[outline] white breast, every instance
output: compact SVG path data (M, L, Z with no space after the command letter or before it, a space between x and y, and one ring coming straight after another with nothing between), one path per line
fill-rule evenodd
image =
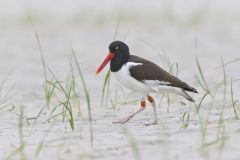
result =
M145 95L150 93L155 91L150 88L150 87L145 84L141 82L140 82L131 76L129 70L132 66L141 65L143 64L141 63L139 63L129 62L122 66L122 68L117 72L112 72L113 75L117 81L118 81L127 88L134 91Z
M142 65L142 63L139 63L129 62L122 66L122 68L117 72L112 72L113 75L117 81L118 81L127 88L136 92L144 96L148 94L153 92L156 93L175 93L185 96L182 94L184 94L181 89L177 87L168 86L166 85L170 84L169 82L154 80L145 80L142 82L140 82L131 76L130 73L129 69L134 66L138 65Z

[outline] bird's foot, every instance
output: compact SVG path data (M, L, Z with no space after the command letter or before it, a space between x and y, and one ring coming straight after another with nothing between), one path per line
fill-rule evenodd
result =
M114 124L123 124L127 123L130 119L132 117L127 117L122 119L121 119L115 122L112 123Z
M145 124L145 126L157 125L158 124L157 120L154 120L153 122Z

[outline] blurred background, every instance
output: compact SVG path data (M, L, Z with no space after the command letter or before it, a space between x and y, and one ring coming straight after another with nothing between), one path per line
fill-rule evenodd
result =
M0 2L0 74L1 78L5 77L9 72L12 72L13 80L17 81L17 86L25 90L29 87L36 87L39 83L39 79L41 75L41 61L36 39L34 35L34 29L38 32L41 43L48 65L56 71L64 68L68 63L67 56L68 58L71 46L75 49L86 75L91 77L88 83L90 83L94 90L97 86L95 82L96 78L94 74L96 68L107 54L109 43L115 39L124 40L130 47L131 53L147 58L158 63L164 63L159 61L159 54L166 56L171 60L171 63L179 63L180 77L187 79L192 83L194 76L196 67L195 62L196 57L198 57L203 66L207 78L214 84L214 79L218 74L217 66L221 65L221 58L226 62L239 58L240 26L240 2L235 0L197 0L193 1L189 0L185 1L169 0L156 1L152 0L148 1L128 1L124 0L120 1L106 0L98 1L70 0L72 1L60 0L43 1L17 0L1 1ZM238 67L238 63L235 63L227 68L234 79L239 77ZM164 64L158 64L164 68Z
M0 91L6 93L10 91L18 96L11 97L10 102L24 107L29 116L35 116L45 104L43 91L44 83L44 77L41 53L43 53L46 63L60 81L66 81L71 71L70 63L72 50L76 53L91 97L92 109L100 108L103 84L107 68L99 76L94 75L97 68L108 53L108 45L114 40L121 40L129 45L131 53L151 60L167 70L173 64L179 68L173 73L198 89L200 94L194 96L199 100L205 92L197 81L196 76L200 74L197 65L197 58L201 66L203 74L210 89L214 89L224 78L222 67L224 63L229 82L232 78L235 99L239 99L240 77L240 1L236 0L186 0L182 1L176 0L103 0L99 1L95 0L0 0L0 82L6 81ZM3 139L9 139L0 148L0 158L5 157L9 150L16 141L18 132L1 123L0 128L8 133L8 138L4 134ZM192 153L188 146L177 146L174 151L178 156L185 152ZM111 79L110 92L115 92L119 85L116 81ZM17 121L10 116L4 119L4 123L16 125ZM100 151L105 144L105 138L109 136L105 134L97 146ZM81 91L79 96L83 99L82 106L86 109L84 95ZM232 156L236 153L231 148L226 156L227 158ZM58 155L59 150L53 150L57 152L46 152L46 155L51 154ZM37 137L32 136L29 141L35 144ZM63 132L58 130L49 137L53 137ZM222 92L218 93L216 101L222 98ZM123 154L115 153L108 158L116 154L122 159ZM108 147L116 142L106 142ZM149 152L143 156L148 157L153 154ZM188 155L183 155L182 159L189 159ZM74 146L75 151L78 155L78 147ZM230 89L228 88L228 98L230 98ZM190 146L196 146L195 140ZM42 131L44 125L37 129ZM86 129L81 128L84 133ZM102 131L99 135L106 133ZM85 118L84 122L89 123ZM38 132L42 136L43 132ZM115 137L109 140L115 140Z

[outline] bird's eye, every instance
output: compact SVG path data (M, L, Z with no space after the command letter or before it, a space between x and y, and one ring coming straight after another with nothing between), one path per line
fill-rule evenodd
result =
M117 46L116 45L115 50L118 50L120 48Z

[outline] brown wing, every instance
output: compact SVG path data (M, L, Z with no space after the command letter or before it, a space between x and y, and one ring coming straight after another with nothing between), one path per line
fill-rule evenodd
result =
M128 62L141 63L143 64L141 65L132 66L129 70L131 75L131 76L135 78L137 80L143 82L146 80L157 80L161 82L167 82L165 83L161 83L161 85L166 85L176 87L178 87L186 91L194 92L197 93L197 90L190 86L186 83L182 81L176 77L173 76L161 68L157 65L145 59L141 58L137 56L131 55L128 61Z

